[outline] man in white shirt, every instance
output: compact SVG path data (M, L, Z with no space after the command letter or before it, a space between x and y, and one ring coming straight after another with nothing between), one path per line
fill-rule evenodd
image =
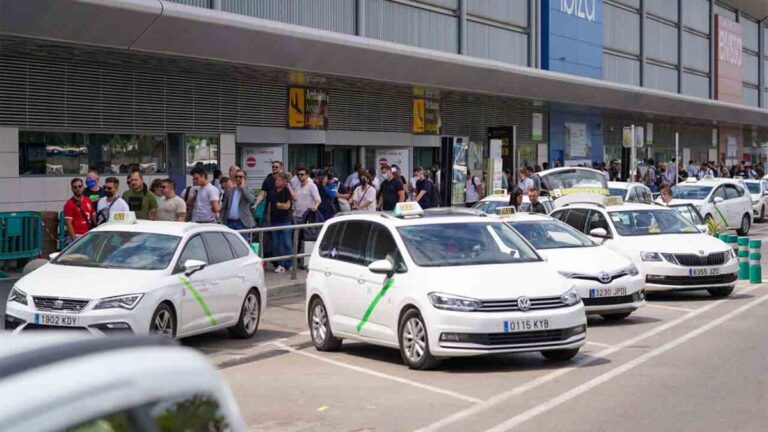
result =
M103 189L105 194L106 195L97 202L97 208L96 217L97 225L107 222L109 219L110 212L129 212L129 207L127 202L118 195L119 181L116 177L110 177L106 179Z
M198 167L193 169L191 173L194 181L199 187L194 196L187 201L187 206L192 206L192 221L199 223L215 223L222 207L219 194L219 190L209 183L207 177L207 172L202 168Z
M299 187L295 188L289 185L289 191L294 202L293 209L293 216L294 224L299 224L303 223L304 217L307 211L316 211L321 202L321 200L317 186L309 178L307 169L302 167L297 170L296 175L299 181Z
M519 176L520 180L518 182L518 187L525 195L531 189L535 186L533 179L529 178L529 173L528 168L524 167L519 170Z
M175 193L175 183L172 179L168 178L162 181L163 192L166 199L158 205L157 216L157 221L176 221L183 222L186 220L187 210L187 206L184 200Z

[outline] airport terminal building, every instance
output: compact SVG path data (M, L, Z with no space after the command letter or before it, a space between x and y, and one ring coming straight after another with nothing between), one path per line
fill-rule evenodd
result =
M357 161L372 169L382 162L397 163L404 171L441 161L449 179L486 170L489 182L498 182L501 169L557 162L567 165L619 159L628 170L631 151L624 146L624 129L634 126L638 158L703 160L768 162L768 2L761 0L307 0L130 0L118 1L54 0L0 0L0 211L59 211L69 196L69 178L84 175L90 166L123 180L130 166L139 165L147 180L169 176L184 184L190 167L201 164L210 170L239 163L256 189L273 159L284 161L289 169L298 164L331 168L344 177ZM453 202L462 202L462 181L452 191Z

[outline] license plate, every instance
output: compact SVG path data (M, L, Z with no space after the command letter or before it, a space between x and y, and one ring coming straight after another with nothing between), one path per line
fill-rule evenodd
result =
M689 276L693 277L708 276L715 276L720 274L720 268L689 268Z
M35 324L40 325L54 326L69 327L78 327L78 318L73 316L53 315L35 314Z
M616 296L623 296L627 295L627 291L626 287L614 287L612 288L604 288L590 289L589 294L589 298L611 297Z
M522 319L518 320L506 321L504 323L504 332L519 332L530 331L547 330L551 327L548 319Z

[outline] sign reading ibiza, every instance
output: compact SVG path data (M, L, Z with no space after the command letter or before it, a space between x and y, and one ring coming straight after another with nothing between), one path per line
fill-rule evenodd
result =
M569 15L572 15L587 20L591 22L595 22L597 17L597 0L560 0L560 11Z

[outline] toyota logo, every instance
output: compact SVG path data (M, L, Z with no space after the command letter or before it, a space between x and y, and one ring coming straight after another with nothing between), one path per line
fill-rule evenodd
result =
M610 282L612 278L610 274L606 272L601 272L598 276L599 281L605 284Z
M530 299L526 297L519 297L517 303L518 303L518 307L521 311L525 311L529 310L530 306Z

